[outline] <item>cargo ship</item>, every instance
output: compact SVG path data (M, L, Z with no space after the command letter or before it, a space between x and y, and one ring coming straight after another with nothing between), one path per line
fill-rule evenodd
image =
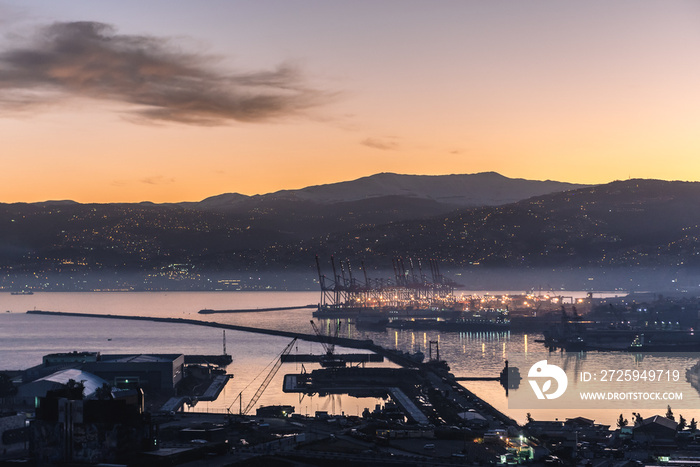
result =
M551 326L543 332L543 342L545 346L551 349L559 348L571 351L591 350L610 351L655 352L677 352L681 351L690 352L700 351L700 334L693 329L683 329L679 327L662 326L651 324L640 324L636 325L627 323L612 324L605 322L586 320L575 313L570 317L563 309L560 322Z

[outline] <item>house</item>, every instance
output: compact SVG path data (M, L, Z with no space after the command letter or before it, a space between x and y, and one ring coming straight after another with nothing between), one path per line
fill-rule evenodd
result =
M677 431L678 423L665 417L658 415L643 420L642 422L633 428L633 439L642 442L665 441L670 441L675 439Z

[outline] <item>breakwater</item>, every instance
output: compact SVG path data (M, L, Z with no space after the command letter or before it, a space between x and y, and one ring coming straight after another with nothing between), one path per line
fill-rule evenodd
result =
M370 339L362 340L339 337L323 336L270 329L220 323L202 320L179 318L136 316L109 314L86 313L34 310L28 310L27 314L89 318L118 319L183 324L209 327L292 338L313 342L330 343L347 348L362 349L371 351L402 367L417 368L433 374L432 380L436 388L442 391L448 391L452 389L458 384L454 377L446 371L442 371L439 366L435 367L432 362L422 363L417 362L408 355L399 351L387 349L377 345ZM517 426L516 422L462 386L460 387L470 400L478 400L481 405L481 410L508 426ZM441 380L443 376L447 380Z
M343 347L369 350L375 352L382 352L384 349L374 344L372 340L359 340L340 337L324 336L263 328L259 328L192 319L180 318L136 316L107 314L67 312L56 311L34 310L28 310L27 314L91 318L114 319L120 319L169 323L203 326L276 336L294 338L311 342L328 343L332 343ZM403 363L390 359L399 365Z
M237 309L227 309L221 310L207 309L203 309L198 312L200 314L214 314L237 313L262 312L275 311L297 310L300 309L316 309L318 305L305 305L301 306L283 307L261 308Z

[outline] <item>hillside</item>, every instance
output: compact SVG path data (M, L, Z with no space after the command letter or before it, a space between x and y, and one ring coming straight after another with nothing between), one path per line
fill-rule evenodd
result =
M445 216L381 226L374 229L362 229L332 239L308 242L309 249L351 257L359 256L362 252L383 257L399 256L408 253L420 257L440 258L445 263L463 266L477 264L489 266L523 267L631 266L694 266L700 264L700 183L630 180L533 198L504 206L467 209Z
M692 268L700 266L700 183L631 180L537 196L504 205L453 209L433 199L396 195L324 204L280 198L262 208L242 212L191 208L175 205L132 204L90 205L63 202L57 203L0 205L0 269L4 283L16 286L19 275L33 283L52 284L48 278L60 274L63 286L69 289L79 279L86 281L97 272L113 274L134 273L133 285L161 281L160 287L217 287L208 282L212 274L229 277L245 271L281 273L292 270L304 270L304 275L313 277L313 256L344 258L376 268L390 267L392 257L434 258L447 268L505 268L511 270L601 268Z

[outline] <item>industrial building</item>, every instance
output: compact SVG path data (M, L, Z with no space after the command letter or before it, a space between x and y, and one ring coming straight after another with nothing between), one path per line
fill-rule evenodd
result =
M110 355L102 355L98 361L81 364L81 369L94 374L106 380L113 386L121 388L140 387L146 391L157 391L167 395L174 395L176 386L182 379L184 375L184 354L143 354L139 355L114 354Z

